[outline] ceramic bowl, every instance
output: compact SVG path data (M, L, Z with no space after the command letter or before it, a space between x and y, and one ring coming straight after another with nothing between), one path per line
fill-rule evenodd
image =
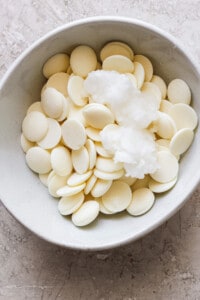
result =
M157 197L154 207L145 215L138 217L132 217L126 213L110 216L101 215L93 224L84 228L78 228L74 226L69 218L62 217L57 210L58 201L49 195L46 188L42 184L37 175L30 171L25 163L25 156L20 146L21 125L27 109L31 103L40 99L40 90L45 80L42 75L42 67L45 61L55 53L66 51L69 53L76 46L80 44L86 44L94 48L97 53L106 42L113 40L118 40L126 42L133 48L135 53L147 55L153 63L155 73L164 78L167 83L174 78L181 78L187 82L191 89L193 99L192 104L198 115L200 111L200 75L192 59L172 36L149 24L137 20L118 17L96 17L70 23L54 30L37 41L18 58L7 72L0 84L0 168L1 172L0 191L0 198L7 209L20 223L45 240L61 246L77 249L88 250L99 250L119 246L126 243L134 241L153 230L177 212L189 197L198 183L200 176L200 157L199 153L200 145L200 133L198 128L196 132L195 139L191 147L181 160L179 178L175 187L167 193Z

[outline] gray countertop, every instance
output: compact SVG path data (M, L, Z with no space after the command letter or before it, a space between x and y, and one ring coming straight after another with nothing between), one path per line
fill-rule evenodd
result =
M185 299L194 300L200 299L200 204L199 187L185 206L173 218L147 236L136 242L120 248L101 252L83 252L64 249L47 243L35 236L15 221L0 203L0 299L4 300L11 299L17 300L30 299L65 299L70 300L85 299L138 300ZM47 32L57 26L80 18L97 15L119 15L138 18L156 25L169 32L181 41L197 62L200 63L200 1L196 0L144 0L106 0L50 0L46 1L40 0L0 0L0 78L15 59L27 46Z

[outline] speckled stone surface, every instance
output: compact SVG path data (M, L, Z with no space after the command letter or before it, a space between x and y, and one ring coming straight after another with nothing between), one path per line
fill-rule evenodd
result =
M63 249L45 242L33 235L14 220L0 203L0 299L4 300L11 299L17 300L30 299L36 300L41 299L59 299L76 300L81 299L140 300L169 300L173 299L182 300L200 300L200 185L183 209L162 226L144 238L136 242L120 248L101 252L82 252ZM41 36L57 26L80 18L97 15L119 15L138 18L152 23L169 32L180 40L198 63L200 63L200 1L196 0L144 0L115 0L82 0L50 0L46 1L40 0L0 0L0 77L2 77L8 67L25 48Z

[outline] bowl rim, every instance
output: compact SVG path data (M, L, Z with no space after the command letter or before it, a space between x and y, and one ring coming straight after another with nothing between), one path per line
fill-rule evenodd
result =
M200 68L194 58L189 56L188 52L182 43L169 33L148 22L133 18L121 16L96 16L94 17L90 17L79 19L57 27L54 29L48 32L34 42L17 57L11 65L10 65L0 81L0 93L10 76L23 59L28 55L36 48L46 40L61 32L74 27L90 23L106 22L127 23L139 26L146 29L154 32L160 35L176 46L182 54L186 57L193 67L200 76ZM111 249L125 245L135 241L143 237L161 225L176 213L183 206L193 193L200 181L200 175L194 183L192 189L183 197L183 201L174 209L170 210L165 216L165 217L155 222L147 228L143 229L132 237L121 239L115 242L107 243L106 245L98 246L90 247L92 246L80 245L81 246L70 244L66 245L56 241L41 234L37 231L29 227L25 224L17 217L14 214L7 206L4 202L0 192L0 200L3 205L10 214L22 225L27 229L38 237L54 245L60 246L66 248L75 250L90 251L95 251Z

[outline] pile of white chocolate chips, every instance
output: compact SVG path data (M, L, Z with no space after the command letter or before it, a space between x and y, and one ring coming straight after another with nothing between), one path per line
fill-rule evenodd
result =
M151 62L145 55L134 55L133 51L127 44L120 42L110 42L103 47L100 52L101 63L97 61L97 55L91 47L84 45L80 45L73 50L70 56L64 53L57 54L50 58L43 66L43 75L48 79L41 91L41 101L35 102L29 107L22 125L21 145L26 155L26 162L30 169L39 174L40 179L53 197L59 198L58 207L59 212L64 216L72 215L72 222L77 226L84 226L94 221L100 212L104 214L113 214L126 210L131 216L139 216L150 210L155 200L155 194L165 192L173 187L176 183L178 175L180 157L191 145L194 135L193 131L197 125L197 115L190 105L191 99L191 93L187 83L180 79L174 79L167 85L161 77L153 74L153 67Z

